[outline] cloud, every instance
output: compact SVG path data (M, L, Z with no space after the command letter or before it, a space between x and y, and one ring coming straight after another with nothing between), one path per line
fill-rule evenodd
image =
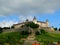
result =
M10 27L14 24L15 24L19 23L15 21L10 20L12 21L7 21L3 20L5 21L0 22L0 27L3 27L1 28L6 27Z
M29 21L33 20L33 16L32 15L24 16L22 15L19 17L20 21L21 22L25 22L27 18Z
M4 16L14 13L18 13L24 15L32 14L45 13L50 13L54 12L59 9L60 9L60 5L58 4L60 4L60 0L0 0L0 15L6 15Z
M34 14L47 13L53 13L57 10L60 10L60 0L0 0L0 16L7 16L11 14L19 14L19 16L20 22L24 21L26 19L32 20L32 19L34 15ZM11 21L4 21L0 23L3 28L4 24L6 26L10 26L11 23L11 25L15 23L12 19Z

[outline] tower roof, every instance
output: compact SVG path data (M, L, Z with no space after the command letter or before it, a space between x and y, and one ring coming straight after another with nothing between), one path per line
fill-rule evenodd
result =
M27 18L26 21L29 21Z
M33 20L36 20L36 17L34 16Z

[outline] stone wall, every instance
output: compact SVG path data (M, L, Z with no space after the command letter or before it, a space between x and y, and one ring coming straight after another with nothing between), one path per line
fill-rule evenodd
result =
M29 27L25 27L21 28L18 28L6 29L7 30L3 29L3 32L17 32L21 31L25 30L23 31L29 30Z
M54 32L55 30L51 27L42 27L39 29L43 29L48 32Z

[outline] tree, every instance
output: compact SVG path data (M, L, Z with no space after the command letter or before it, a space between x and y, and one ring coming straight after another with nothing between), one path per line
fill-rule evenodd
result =
M2 29L10 29L10 27L5 27Z
M41 35L42 34L48 33L43 29L39 30L41 31Z
M11 26L11 28L14 28L14 26Z
M21 34L24 35L28 35L30 33L27 31L21 31Z
M55 30L56 31L57 31L57 27L53 29Z
M40 35L40 34L37 30L35 33L36 35Z
M2 29L3 30L0 26L0 33L2 33Z
M27 27L36 28L40 27L39 26L39 25L32 22L30 22L26 24Z
M60 32L60 27L59 30Z

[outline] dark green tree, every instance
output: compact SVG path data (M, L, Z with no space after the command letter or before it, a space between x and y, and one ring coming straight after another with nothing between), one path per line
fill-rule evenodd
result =
M14 26L11 26L11 28L14 28Z
M57 27L53 29L55 30L56 31L57 31Z
M25 25L32 28L38 28L39 26L39 25L32 22L30 22Z
M43 29L39 30L41 31L41 35L42 34L48 33Z
M59 30L60 32L60 27Z
M36 35L40 35L41 33L38 32L40 31L36 31L35 33Z
M0 32L1 34L3 30L0 26Z
M20 33L23 35L28 35L30 33L27 31L21 31Z

